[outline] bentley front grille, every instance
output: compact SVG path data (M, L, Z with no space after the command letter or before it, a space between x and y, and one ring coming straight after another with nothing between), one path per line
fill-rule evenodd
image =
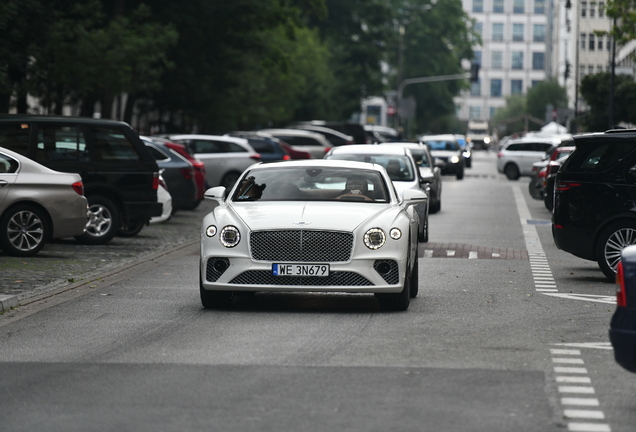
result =
M250 236L251 253L253 259L258 260L280 262L345 262L350 259L353 246L353 234L345 232L299 230L290 230L286 231L262 231L252 232Z
M374 268L383 278L388 284L397 284L399 281L399 268L397 262L393 260L376 260L374 264Z
M372 286L373 284L366 278L356 273L350 272L332 272L328 277L310 277L288 276L276 276L272 275L271 271L263 270L250 270L240 274L231 280L229 284L254 285L273 285L296 286Z
M206 273L206 280L209 282L216 282L218 279L225 271L229 267L230 263L228 258L211 258L207 260Z

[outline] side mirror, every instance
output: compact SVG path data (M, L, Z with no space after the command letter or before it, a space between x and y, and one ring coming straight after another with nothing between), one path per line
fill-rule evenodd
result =
M224 186L218 186L206 190L204 194L204 198L207 199L211 200L215 200L219 202L223 201L226 189Z
M407 189L402 193L403 203L407 206L416 205L421 203L425 203L428 199L427 195L424 191L420 190L412 189Z

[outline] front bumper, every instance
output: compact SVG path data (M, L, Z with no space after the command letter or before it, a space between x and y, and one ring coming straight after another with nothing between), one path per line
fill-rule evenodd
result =
M272 262L264 261L256 261L249 258L215 257L202 257L200 278L202 287L207 290L234 291L281 291L368 293L396 293L401 291L403 287L406 261L388 257L372 259L355 259L348 262L329 263L330 267L330 277L272 276Z

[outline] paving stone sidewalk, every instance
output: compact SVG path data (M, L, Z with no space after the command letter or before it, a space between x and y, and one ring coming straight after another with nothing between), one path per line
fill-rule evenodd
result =
M54 240L46 245L36 256L27 258L10 257L0 252L0 297L6 298L15 296L19 299L27 298L81 281L132 262L164 252L185 244L199 241L201 220L212 208L211 201L203 201L194 211L179 211L166 222L147 226L135 237L116 237L108 245L96 246L83 245L72 239Z

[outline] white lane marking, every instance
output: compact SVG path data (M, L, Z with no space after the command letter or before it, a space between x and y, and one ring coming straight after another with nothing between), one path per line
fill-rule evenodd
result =
M470 251L469 254L468 258L471 259L477 259L478 257L478 252L476 251Z
M528 222L531 218L530 212L527 203L521 190L518 185L513 185L512 189L518 213L522 227L524 238L531 268L536 291L545 294L554 294L558 292L546 255L541 243L535 224L529 224ZM549 284L549 286L544 285Z
M584 360L577 358L552 358L552 362L554 363L569 364L584 364Z
M593 394L596 392L595 391L593 387L578 386L559 386L557 390L561 393L567 393L588 394Z
M580 350L572 349L559 349L551 348L550 351L551 354L560 355L581 355L581 351Z
M435 251L428 249L427 248L424 252L424 257L431 258L429 257L433 257L433 252Z
M455 256L455 252L457 251L453 250L446 250L446 253L448 257L452 257Z
M565 397L567 398L561 398L561 404L564 405L589 406L599 406L600 404L598 399L592 398L569 398Z
M609 350L613 349L610 342L592 342L590 343L556 343L551 345L579 348L585 348L598 349Z
M584 294L574 294L558 293L553 294L544 294L547 295L567 299L579 300L584 301L596 302L608 304L616 304L616 300L615 296L598 295Z
M568 431L575 432L611 432L610 426L606 424L586 423L568 423Z
M574 367L560 367L558 366L553 368L556 373L572 373L583 374L587 374L588 372L586 368Z
M577 410L565 409L564 412L564 416L570 418L598 419L604 420L605 418L603 411L593 410Z
M569 376L557 376L556 379L557 383L566 383L587 384L591 384L591 380L589 377L585 377L577 376L579 377Z

